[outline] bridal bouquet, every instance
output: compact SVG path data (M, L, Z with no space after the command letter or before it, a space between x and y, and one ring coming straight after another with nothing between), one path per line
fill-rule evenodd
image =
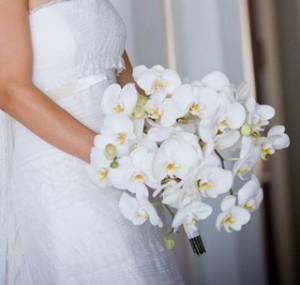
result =
M175 71L157 65L149 69L144 66L136 66L133 72L133 77L146 96L138 94L134 84L128 84L122 88L117 84L109 85L102 98L102 108L105 115L100 134L95 137L88 174L102 187L110 185L123 191L119 203L120 212L135 225L140 225L148 221L154 226L162 227L162 221L156 210L157 205L162 205L170 212L172 219L170 230L165 239L167 249L172 249L176 246L172 236L182 225L195 253L199 255L205 251L199 232L199 221L208 218L214 209L208 204L213 199L223 196L220 206L221 210L216 220L216 229L228 231L238 231L250 221L251 215L262 203L263 193L259 182L252 170L260 159L266 160L278 150L288 147L290 142L283 125L271 127L266 134L265 130L276 111L271 106L258 104L251 95L249 86L245 83L237 87L230 83L227 77L222 72L214 72L206 76L200 81L184 83ZM240 189L233 189L234 178L245 182ZM227 162L234 166L226 169Z

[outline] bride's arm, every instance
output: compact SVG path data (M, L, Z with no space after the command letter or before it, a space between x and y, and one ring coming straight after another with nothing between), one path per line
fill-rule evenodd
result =
M46 141L56 147L85 161L89 162L90 151L93 144L93 140L96 133L83 125L66 111L57 105L36 87L32 82L32 52L28 14L28 0L0 0L0 109L7 113L20 122L33 132Z
M117 77L117 82L122 86L126 85L128 83L135 83L134 79L132 75L133 71L133 68L127 53L126 50L125 50L122 57L123 57L125 68ZM135 86L139 94L144 95L145 95L143 90L136 84Z

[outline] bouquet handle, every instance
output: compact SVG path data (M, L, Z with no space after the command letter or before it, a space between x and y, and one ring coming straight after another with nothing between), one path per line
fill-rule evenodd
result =
M196 225L191 226L184 223L183 226L190 243L194 253L199 256L205 253L206 252L202 238L200 234L199 225L194 226Z

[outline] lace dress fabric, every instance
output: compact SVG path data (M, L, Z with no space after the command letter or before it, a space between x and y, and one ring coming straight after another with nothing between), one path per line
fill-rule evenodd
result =
M118 203L121 191L110 187L101 189L89 180L85 169L86 163L75 157L63 152L44 141L18 122L14 120L13 125L14 146L12 159L10 188L15 230L8 240L9 258L6 273L8 277L0 280L0 285L112 285L116 284L133 285L164 285L183 284L174 253L166 250L164 244L165 228L156 228L147 223L138 227L133 225L120 214ZM125 29L122 20L108 0L56 0L31 11L29 15L34 58L33 80L37 87L46 93L63 85L89 75L115 73L125 68L121 56L124 50L125 40ZM59 99L56 103L66 110L85 125L97 132L100 131L103 114L101 110L101 97L106 87L113 82L115 78L95 84L91 87L66 98Z

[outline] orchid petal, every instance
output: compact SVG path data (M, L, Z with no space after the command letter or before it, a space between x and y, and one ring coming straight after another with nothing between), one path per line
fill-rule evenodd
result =
M221 72L217 71L216 71L207 75L202 79L202 83L206 85L206 86L216 90L220 90L224 87L226 87L230 86L230 83L226 75Z
M236 197L232 195L229 195L224 197L221 203L221 208L223 212L224 210L224 212L228 210L234 206L236 202Z

